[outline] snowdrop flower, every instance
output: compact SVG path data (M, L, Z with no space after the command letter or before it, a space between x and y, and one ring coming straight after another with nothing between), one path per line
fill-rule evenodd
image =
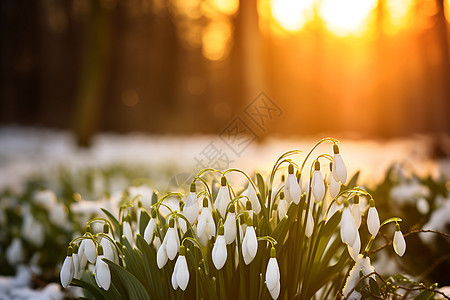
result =
M291 163L288 168L288 175L286 179L285 188L285 196L289 204L292 200L296 205L300 202L301 192L300 186L294 174L294 167Z
M218 231L218 235L215 243L212 250L212 260L217 270L219 270L223 267L225 263L227 258L227 254L226 241L224 235L224 226L220 224Z
M151 218L146 227L144 231L144 237L145 241L149 244L152 242L154 235L157 229L156 216L156 210L152 210Z
M249 215L247 221L247 226L245 234L243 239L242 246L242 252L245 264L247 265L252 262L257 253L257 249L258 247L256 233L253 224L252 218Z
M277 299L279 295L280 291L280 273L278 263L276 257L276 251L274 247L272 246L270 253L270 257L266 270L266 275L265 277L266 285L273 299Z
M323 177L320 171L320 164L317 160L315 163L315 171L313 172L311 184L313 195L314 193L314 197L319 203L323 200L325 193L325 186L324 182Z
M127 215L127 216L123 222L122 225L123 234L130 244L132 247L134 244L134 240L133 236L134 236L131 226L132 221L131 219L131 215Z
M175 221L173 217L169 219L169 227L164 238L163 244L164 243L165 243L167 256L170 260L174 259L179 250L180 245L178 235L177 229L175 227Z
M221 180L221 186L219 189L215 202L215 207L218 211L222 217L225 217L227 207L231 200L229 193L229 191L227 185L226 177L222 175Z
M187 264L187 262L185 256L185 246L181 245L178 258L175 264L171 280L172 284L172 286L175 290L179 287L184 291L187 287L189 280L189 270Z
M396 229L394 234L393 243L393 247L395 251L400 257L403 256L406 250L406 243L403 235L400 229L400 226L397 222L396 224Z
M195 182L192 182L190 188L190 192L187 197L183 211L184 214L190 223L193 224L196 222L199 216L199 210L198 199L196 193L196 187Z
M333 147L334 156L333 157L333 163L332 167L333 167L332 173L335 180L340 182L345 183L347 179L347 170L344 162L340 154L339 153L339 148L337 144L334 144Z
M19 263L24 261L24 252L22 242L20 238L19 237L15 237L12 241L9 247L7 248L6 253L6 257L9 264L9 265L13 266Z
M281 192L280 195L280 199L279 201L277 211L278 209L278 216L280 220L286 215L289 208L289 204L284 198L284 192Z
M373 267L370 262L370 260L368 257L364 257L361 254L357 257L355 265L351 270L347 278L346 283L343 290L343 294L346 299L353 300L359 300L362 298L362 294L355 290L354 288L358 282L360 278L361 272L363 277L364 276L374 272L375 271ZM363 282L367 285L369 284L369 278L365 278ZM374 275L369 276L375 279ZM352 291L352 293L349 292Z
M258 215L261 210L261 206L256 192L252 184L249 181L249 184L246 190L242 192L242 195L247 196L250 201L251 201L253 210Z
M65 288L68 286L74 277L75 270L74 266L73 257L72 259L73 247L69 246L67 251L67 255L63 263L60 273L60 277L61 285Z
M103 250L102 245L98 246L98 255L96 260L95 269L94 274L95 272L95 278L97 285L101 288L105 290L108 290L110 286L111 280L111 275L109 267L107 263L103 261Z
M89 262L93 264L95 263L97 255L96 250L96 248L94 242L91 238L89 234L85 234L86 239L85 237L82 241L80 245L79 252L79 258L84 255ZM86 233L90 233L91 231L90 225L86 225ZM81 267L83 267L83 264L81 264Z
M168 259L166 248L166 245L167 241L164 237L164 239L157 251L157 265L159 269L162 269L165 265L167 263Z
M372 236L376 236L379 230L380 224L380 222L378 212L375 206L375 202L372 198L370 201L370 206L368 212L367 223L368 229L370 233Z
M107 239L109 238L103 237L102 236L100 244L102 247L103 252L103 256L109 260L115 262L117 261L117 256L115 251L115 247L110 240Z
M45 231L43 225L38 221L34 217L31 212L29 207L25 206L23 211L24 215L24 221L22 225L21 232L22 236L28 241L34 245L38 247L42 247L44 243L45 239Z
M338 211L342 209L341 208L344 206L341 204L340 205L336 202L338 201L333 201L330 207L329 208L326 220L327 223L331 217Z
M78 253L79 247L76 243L73 247L73 252L72 257L74 269L74 278L79 279L80 279L80 263Z
M204 198L203 201L203 208L202 208L197 227L197 234L201 239L201 237L205 237L209 240L211 237L215 235L215 230L216 230L214 221L211 212L208 207L208 202L207 198ZM227 196L228 194L228 189L227 191Z
M359 234L357 232L355 240L353 244L354 245L347 245L348 247L348 251L352 259L355 261L358 256L361 249L361 243Z
M236 223L235 206L236 205L232 204L229 209L224 225L224 232L225 240L227 245L231 244L236 238L236 228L237 230Z
M348 245L353 245L355 241L357 235L359 234L353 217L350 210L348 201L346 199L344 202L344 207L342 216L340 224L340 234L342 242Z
M329 186L329 192L332 199L333 199L339 194L341 186L341 182L334 179L334 177L332 173L331 172L327 178L327 182ZM332 162L330 162L330 170L332 170Z
M314 229L314 220L312 216L312 213L309 208L305 210L306 214L307 221L306 223L305 234L308 238L311 237L312 234Z
M352 215L355 221L356 227L359 229L361 222L361 211L359 203L359 197L357 194L353 199L353 203L351 211L352 213Z

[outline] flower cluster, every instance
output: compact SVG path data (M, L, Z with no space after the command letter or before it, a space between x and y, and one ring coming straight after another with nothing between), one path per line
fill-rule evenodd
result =
M347 170L336 139L326 138L317 143L300 164L290 157L301 154L299 150L288 151L279 157L266 181L259 173L253 179L240 169L216 170L211 168L200 171L194 178L186 196L177 192L170 192L162 196L155 192L151 206L145 208L136 196L120 206L118 219L108 212L108 219L97 218L89 222L104 222L103 231L93 234L88 224L85 234L71 242L61 273L61 283L65 287L75 278L85 282L91 275L85 271L88 262L95 267L91 271L100 290L107 290L113 285L116 289L134 280L142 284L143 293L158 293L147 286L166 289L166 283L154 278L159 272L169 280L173 293L180 289L189 293L189 282L195 279L195 293L203 295L227 295L251 296L252 291L245 290L245 282L262 292L261 284L266 284L265 295L275 299L284 293L290 297L301 294L303 298L310 298L324 286L323 279L330 278L329 268L333 268L337 274L345 274L344 267L351 265L349 256L355 260L368 255L371 246L381 227L394 221L397 226L393 241L395 252L401 256L405 253L406 245L399 226L400 218L391 218L381 224L373 197L361 188L347 185ZM312 161L309 170L305 166L314 150L324 142L333 142L333 155L321 154ZM360 228L364 221L371 236L362 252ZM110 268L130 271L116 278L111 275ZM244 179L244 183L232 183L234 174ZM235 291L225 288L238 282L241 287ZM134 267L140 263L145 272ZM330 171L323 172L323 163ZM361 205L360 198L370 205ZM135 276L125 281L126 276ZM330 286L336 291L339 287Z

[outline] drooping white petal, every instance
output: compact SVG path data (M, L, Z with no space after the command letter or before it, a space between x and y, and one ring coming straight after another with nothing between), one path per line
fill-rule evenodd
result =
M95 274L96 280L99 285L99 287L103 288L104 290L108 290L110 286L111 280L111 276L108 264L106 263L102 260L103 256L98 256L96 262Z
M72 256L73 263L74 269L74 278L79 279L80 279L80 273L79 258L77 253L74 253Z
M134 240L133 236L134 236L130 223L126 221L124 221L123 224L123 234L130 244L132 247L134 244Z
M229 212L226 218L224 225L224 233L225 239L227 244L231 244L236 238L236 226L235 213L233 213Z
M60 273L60 277L61 285L65 288L69 285L72 280L74 276L74 268L72 256L66 256L66 257L63 263Z
M179 267L179 257L175 263L172 275L171 277L171 281L173 289L175 290L179 287L177 277L177 271Z
M221 186L219 189L214 205L222 217L225 217L227 207L231 200L230 197L229 193L228 188L227 186Z
M167 231L165 238L166 242L166 249L167 255L170 260L173 260L178 252L180 244L179 243L177 239L177 234L178 234L175 228L170 227Z
M168 260L168 257L166 251L166 244L164 240L157 252L157 264L159 269L161 269L164 267Z
M323 177L320 171L317 170L313 172L313 173L311 185L312 185L312 191L316 200L319 202L322 201L325 194L325 186L324 182Z
M191 224L194 224L197 220L199 216L199 207L198 200L197 196L195 192L190 192L187 197L183 212L186 217Z
M266 285L269 291L275 289L280 280L280 275L279 268L276 257L271 257L269 260L266 271L265 281L266 279Z
M341 182L335 180L331 173L329 177L329 189L330 195L333 199L339 194L341 186Z
M356 238L357 232L357 228L354 220L351 214L350 209L349 207L344 207L340 225L340 233L342 242L352 246Z
M114 247L108 239L103 237L100 243L101 247L102 245L104 255L103 256L109 260L114 261L115 261L115 256Z
M218 235L216 241L212 250L212 258L214 265L218 271L219 270L224 266L227 258L227 251L225 237L222 235Z
M380 224L379 216L376 208L374 207L370 207L368 211L367 224L369 232L372 236L376 236L379 230Z
M24 254L22 242L19 237L15 237L12 241L10 245L7 249L6 252L6 256L8 263L12 266L24 261Z
M341 181L339 182L345 183L347 179L347 170L344 162L340 154L334 154L333 158L332 171L333 176L336 181Z
M145 229L144 234L144 238L147 243L150 244L153 239L155 231L156 231L156 219L152 218L148 223Z
M258 215L261 210L261 206L259 201L255 190L250 182L246 190L242 192L242 195L247 196L251 202L252 206L252 210Z
M286 215L289 208L289 203L285 200L287 199L280 199L278 205L278 216L280 220Z
M207 228L209 232L210 236L214 236L216 231L216 228L215 223L210 210L208 208L206 215L207 224Z
M208 219L207 215L209 210L207 207L203 207L198 221L197 229L197 233L198 237L202 237L204 234L206 230L207 220Z
M177 260L178 266L178 267L176 271L176 279L179 286L183 291L186 289L189 281L189 272L186 259L184 255L180 255Z
M308 209L306 210L307 218L306 226L305 230L305 234L308 238L311 237L312 234L314 229L314 219L313 219L311 211Z
M246 243L247 249L251 259L253 260L253 259L256 255L258 246L256 234L253 226L248 226L245 233L244 240L246 240Z
M81 243L84 247L84 254L89 262L93 264L96 262L97 254L95 245L92 239L88 238L89 239L83 239Z
M294 174L288 174L285 185L285 194L286 200L288 200L293 201L297 205L300 201L301 194L301 190L296 178Z
M354 242L353 245L347 245L348 247L348 251L352 259L353 259L355 262L358 257L360 251L361 245L359 233L357 231L357 234Z
M403 256L406 250L406 243L403 235L401 231L395 231L393 241L393 247L395 251L400 257Z
M247 265L253 260L253 257L249 254L248 247L248 243L247 239L244 238L242 244L242 251L244 263Z
M269 290L270 296L271 294L272 299L277 299L279 297L280 291L280 283L279 281L273 290Z
M353 217L357 228L359 228L361 224L361 214L360 205L358 204L353 204L352 207L352 211L351 209L352 215Z

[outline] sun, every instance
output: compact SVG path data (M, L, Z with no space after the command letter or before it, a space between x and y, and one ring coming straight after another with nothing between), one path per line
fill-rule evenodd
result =
M272 0L271 3L271 12L273 17L280 25L285 30L293 32L298 31L303 28L306 23L314 18L314 0Z

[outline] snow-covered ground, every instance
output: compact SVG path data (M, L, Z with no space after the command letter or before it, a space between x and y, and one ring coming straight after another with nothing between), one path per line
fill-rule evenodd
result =
M211 158L213 146L227 160L222 160L222 166L237 167L251 173L255 171L267 172L273 165L279 155L288 150L299 149L303 151L299 158L303 158L309 150L321 137L311 138L268 138L261 142L251 142L245 149L239 148L238 155L218 136L194 135L190 136L160 135L146 135L138 133L123 135L107 133L97 134L91 148L83 149L77 147L73 135L67 131L38 128L16 127L0 127L0 189L7 187L20 189L24 180L29 176L38 174L50 176L58 167L63 166L76 170L80 168L102 166L110 164L130 164L144 166L155 169L168 167L172 173L187 172L191 173L200 170L202 164L207 165L207 153ZM403 163L420 175L431 174L437 177L441 174L450 179L450 158L438 161L431 160L429 153L430 140L425 137L414 137L405 139L385 140L341 140L340 148L350 174L361 170L360 182L369 184L380 180L389 166L394 162ZM330 144L324 144L318 148L317 153L332 152Z

